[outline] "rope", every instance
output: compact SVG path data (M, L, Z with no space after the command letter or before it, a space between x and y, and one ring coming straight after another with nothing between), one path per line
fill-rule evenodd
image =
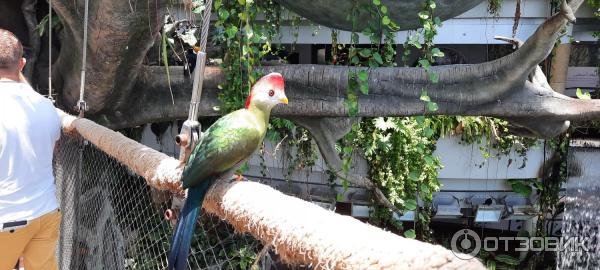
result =
M48 44L49 60L48 65L48 97L51 101L55 102L54 101L52 94L52 0L48 0L49 6L49 10L48 17L49 15L48 24L48 34L49 32Z
M85 0L84 23L83 35L82 62L81 71L80 94L78 103L79 117L83 117L84 113L87 109L87 105L84 99L85 87L86 64L87 52L88 27L88 14L89 0Z
M211 12L212 6L212 0L208 0L204 3L206 7L204 13L203 11L202 26L202 31L200 37L200 45L201 51L205 52L206 50L206 45L208 36L208 32L210 23Z
M212 5L212 0L208 0L204 3L206 7L203 13L202 22L202 29L200 37L200 50L197 55L195 68L194 73L194 77L192 97L190 103L190 107L189 111L188 120L193 121L197 121L198 117L198 113L200 102L201 97L205 66L206 54L206 45L207 41L210 22L211 13Z

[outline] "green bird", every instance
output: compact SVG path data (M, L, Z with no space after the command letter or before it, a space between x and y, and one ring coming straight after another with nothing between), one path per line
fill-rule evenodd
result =
M188 189L188 197L180 214L174 234L168 259L168 269L184 270L185 268L196 221L200 213L203 200L213 180L230 177L259 147L265 136L268 125L271 109L279 104L289 104L284 91L284 80L282 75L278 73L271 73L259 79L253 87L244 108L225 115L208 128L192 152L185 166L182 177L183 187Z

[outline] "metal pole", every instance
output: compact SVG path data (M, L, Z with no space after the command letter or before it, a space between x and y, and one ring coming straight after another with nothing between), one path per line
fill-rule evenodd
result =
M212 5L212 0L208 0L204 2L206 6L203 13L201 34L200 39L200 49L197 54L195 68L193 76L193 80L192 97L190 101L190 106L187 120L183 124L180 134L176 138L176 143L181 146L179 159L183 162L186 162L192 150L201 139L201 127L198 121L198 117L204 77L206 58L206 46L210 21Z
M48 0L49 5L48 22L48 31L49 37L48 46L49 44L48 51L49 55L48 72L48 97L51 101L55 102L54 101L52 94L52 0Z
M85 85L86 65L87 51L88 27L88 18L89 0L85 0L84 23L83 35L82 57L80 83L80 94L78 103L79 117L83 117L84 113L87 109L86 103L84 99Z

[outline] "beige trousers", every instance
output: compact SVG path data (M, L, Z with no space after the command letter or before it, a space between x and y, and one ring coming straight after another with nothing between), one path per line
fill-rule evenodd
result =
M61 214L57 209L49 213L30 221L27 226L10 231L0 232L0 270L9 270L13 268L21 255L24 261L25 270L36 270L40 269L49 270L54 270L58 269L55 254L59 232L61 218Z

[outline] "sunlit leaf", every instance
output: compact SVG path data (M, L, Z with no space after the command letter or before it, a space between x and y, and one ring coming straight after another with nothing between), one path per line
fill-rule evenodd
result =
M414 230L413 229L409 229L411 230L408 230L404 232L404 236L407 238L414 239L416 238L416 234Z

